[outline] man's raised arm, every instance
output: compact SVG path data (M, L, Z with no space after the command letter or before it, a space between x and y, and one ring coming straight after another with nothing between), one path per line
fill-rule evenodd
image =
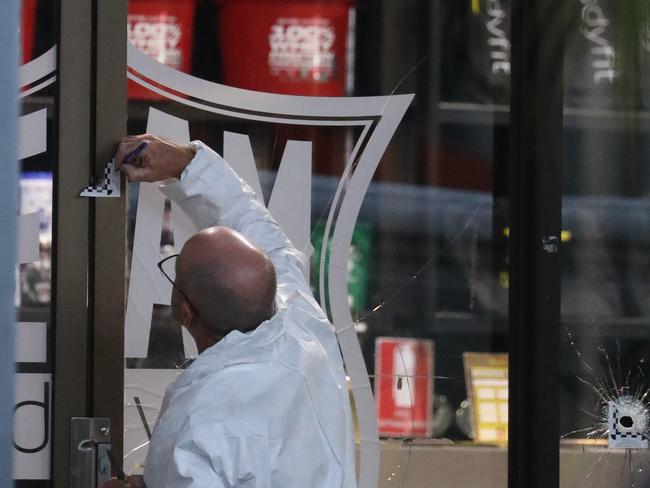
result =
M150 135L128 136L121 142L115 157L116 165L132 181L156 182L162 180L161 191L176 203L200 229L216 225L222 225L235 229L268 254L275 266L279 286L293 286L310 293L309 287L302 272L307 263L305 255L296 249L279 227L266 208L256 197L253 191L218 154L199 141L187 146L182 146ZM129 161L128 155L145 141L147 147Z

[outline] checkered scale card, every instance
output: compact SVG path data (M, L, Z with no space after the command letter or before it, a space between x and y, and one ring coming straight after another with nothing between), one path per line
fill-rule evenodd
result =
M632 409L627 409L626 405L618 403L614 401L608 401L608 448L638 449L648 449L648 438L647 433L643 427L644 419L637 418L636 412Z
M101 198L120 197L120 192L121 178L120 171L115 168L114 159L113 161L108 162L105 168L103 177L97 185L89 185L82 190L80 194L81 197Z

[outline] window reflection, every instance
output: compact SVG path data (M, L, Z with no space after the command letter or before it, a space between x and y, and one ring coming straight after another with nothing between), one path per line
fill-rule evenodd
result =
M605 486L641 486L648 483L648 451L633 441L647 435L644 419L649 409L647 401L647 336L646 276L648 248L645 230L648 216L647 139L646 87L647 43L647 5L640 3L622 5L602 0L597 2L577 1L573 8L574 28L568 37L565 59L565 162L563 212L563 228L569 237L562 243L562 325L563 347L561 408L562 452L562 469L572 476L562 481L562 486L587 486L598 477Z
M17 486L50 486L51 470L52 363L53 354L50 346L54 329L52 321L52 279L53 175L56 165L56 154L53 141L56 100L55 94L56 86L56 2L44 2L36 0L21 0L20 32L21 65L19 69L20 91L19 145L20 169L20 192L17 245L16 288L15 298L17 322L15 331L14 426L13 475Z
M381 483L396 479L408 485L409 476L429 470L435 449L452 461L456 475L466 467L460 452L444 442L486 444L495 469L490 478L495 486L505 486L504 409L495 406L500 435L478 438L464 353L482 353L489 362L507 352L507 191L509 56L509 4L505 2L467 2L453 5L440 2L300 1L225 0L217 2L163 2L130 0L130 33L133 43L159 62L207 81L269 93L317 96L382 96L415 93L415 97L393 137L365 195L352 236L348 263L337 263L348 268L347 299L371 384L377 387L380 376L388 374L389 396L408 428L382 435ZM135 84L134 67L130 67L129 133L146 132L152 107L188 123L189 134L225 154L224 132L247 136L267 205L284 155L291 140L311 142L311 281L317 297L328 308L332 297L320 287L330 279L328 247L322 245L328 225L328 215L349 156L364 133L362 127L253 121L189 106L198 100L182 95L172 102L158 90ZM166 333L166 305L155 305L147 358L127 358L127 377L141 368L174 369L184 358L181 338ZM160 241L161 253L178 252L172 207L168 207ZM166 41L133 38L145 28L135 24L147 17L159 23L154 30ZM378 344L393 343L392 366L382 373L378 364ZM129 237L133 246L137 189L130 190ZM181 31L181 42L171 47L171 33ZM469 474L477 481L486 475L478 469ZM424 449L424 457L419 457L414 448ZM170 27L173 17L180 28ZM430 438L451 440L431 443Z

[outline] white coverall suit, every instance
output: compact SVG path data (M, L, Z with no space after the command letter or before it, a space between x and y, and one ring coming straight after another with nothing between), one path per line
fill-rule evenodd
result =
M219 155L203 144L197 142L198 153L177 181L161 184L161 190L185 212L200 229L219 224L237 230L269 255L276 269L278 284L276 315L248 334L234 331L206 350L168 387L149 447L144 476L148 488L276 487L281 488L355 488L354 448L349 401L342 360L334 330L314 298L301 270L306 257L294 247L250 189Z

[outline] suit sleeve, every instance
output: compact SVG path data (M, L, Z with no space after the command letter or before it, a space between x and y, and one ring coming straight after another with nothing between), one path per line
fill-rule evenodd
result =
M196 141L194 145L198 149L195 157L183 172L181 179L162 184L160 188L163 193L181 207L186 214L200 229L216 225L226 226L238 231L266 252L273 262L276 270L279 287L295 289L311 295L311 291L302 271L308 264L306 256L293 245L279 227L269 212L257 198L254 192L235 172L222 157L201 142Z

